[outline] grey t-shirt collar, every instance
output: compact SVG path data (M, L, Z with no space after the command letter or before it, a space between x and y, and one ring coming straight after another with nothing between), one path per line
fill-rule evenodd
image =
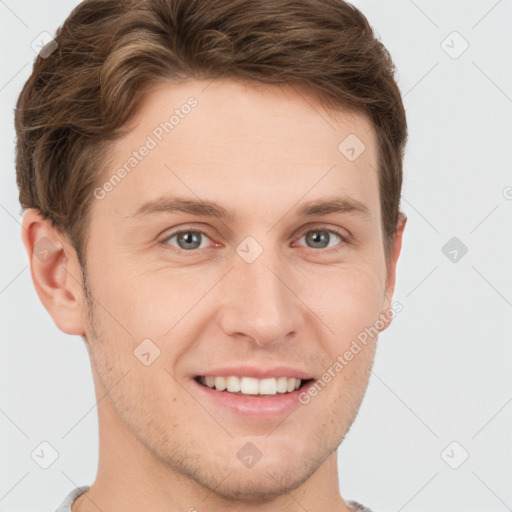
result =
M61 504L55 512L71 512L71 507L74 501L87 490L91 486L82 486L74 489L69 493ZM357 502L352 500L347 502L354 510L354 512L372 512L372 510L364 506Z

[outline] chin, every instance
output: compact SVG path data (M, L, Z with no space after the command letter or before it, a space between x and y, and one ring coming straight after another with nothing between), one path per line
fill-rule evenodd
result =
M269 502L292 491L297 488L312 476L318 469L322 462L317 456L308 455L302 452L295 447L295 452L288 449L280 450L268 448L267 454L263 453L262 458L251 467L246 467L237 456L238 448L234 451L218 453L212 458L199 453L193 454L181 452L179 457L176 453L164 455L160 452L160 458L173 470L194 481L208 491L207 494L213 505L215 501L215 496L219 499L244 503L262 503Z
M309 471L300 475L297 469L291 471L288 466L277 469L275 465L270 468L269 466L241 470L237 469L232 469L228 476L222 478L211 486L207 485L218 496L227 500L258 504L269 502L292 491L297 488L310 477Z

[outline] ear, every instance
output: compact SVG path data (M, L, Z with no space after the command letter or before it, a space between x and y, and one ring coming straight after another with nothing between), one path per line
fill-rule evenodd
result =
M82 284L82 273L76 252L65 235L52 225L50 220L44 219L38 210L30 208L24 212L22 222L22 239L29 258L32 279L39 298L59 329L68 334L81 335L85 334L82 319L82 307L84 299Z
M404 214L400 212L395 233L393 239L393 243L392 254L387 269L387 276L384 294L385 306L381 313L380 318L384 323L384 327L380 331L384 330L389 326L394 315L390 315L391 300L394 293L396 278L396 268L399 256L401 251L403 234L407 220L407 218Z

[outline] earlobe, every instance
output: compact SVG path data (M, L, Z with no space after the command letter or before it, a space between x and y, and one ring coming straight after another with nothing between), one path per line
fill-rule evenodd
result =
M82 321L82 306L83 302L82 275L76 252L65 236L35 209L27 209L24 213L22 221L22 240L28 255L32 279L39 298L59 329L68 334L83 335L84 331Z

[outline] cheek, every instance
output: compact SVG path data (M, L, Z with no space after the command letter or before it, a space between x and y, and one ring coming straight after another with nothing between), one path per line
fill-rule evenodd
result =
M113 251L103 259L96 258L96 267L91 262L91 279L93 294L97 304L97 313L101 318L105 328L122 338L131 337L134 344L146 338L162 337L189 311L205 292L205 285L199 277L166 269L165 273L159 269L137 266L133 262L127 261L121 262L112 257Z
M304 290L305 303L335 332L329 332L328 338L333 340L333 346L340 349L361 333L364 329L374 325L380 314L384 301L384 286L380 275L374 271L369 271L367 267L352 267L348 269L334 270L314 280L315 286L311 287L311 280Z
M339 412L347 420L354 416L366 391L374 359L377 338L375 324L379 317L384 302L382 275L364 266L354 267L339 271L336 276L332 275L322 281L324 293L316 295L315 299L310 295L310 301L316 300L316 304L312 309L321 313L321 318L334 332L322 337L322 346L325 356L322 366L324 373L320 379L328 391L325 395L326 407Z

